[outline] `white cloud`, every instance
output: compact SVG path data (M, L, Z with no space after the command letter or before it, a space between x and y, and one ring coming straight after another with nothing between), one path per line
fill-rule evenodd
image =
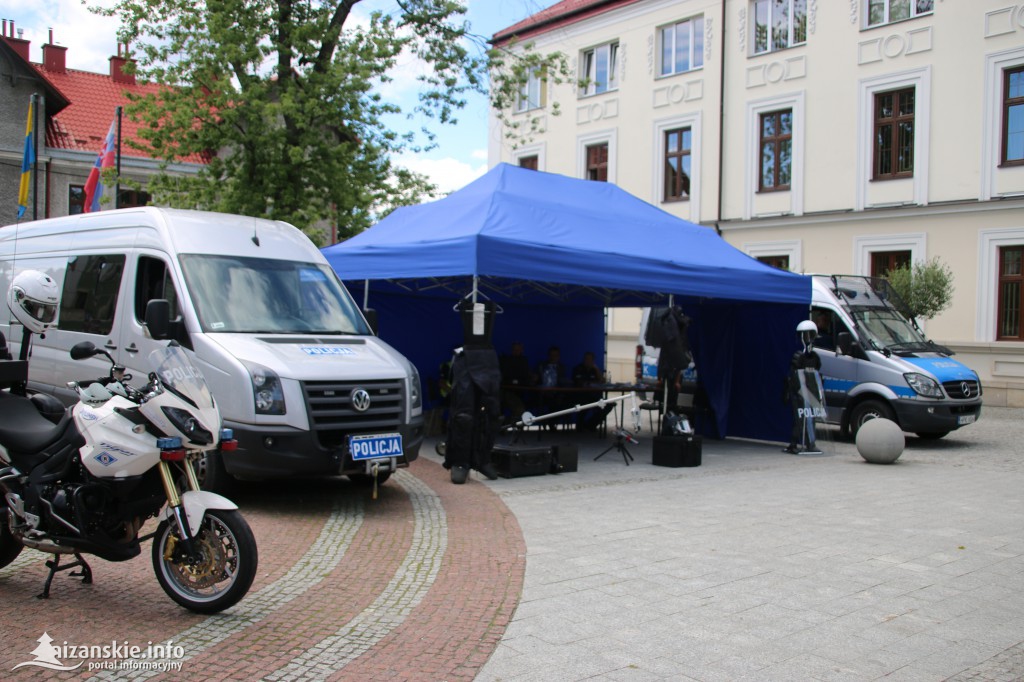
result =
M41 62L41 46L49 41L49 29L53 30L54 43L68 48L66 58L68 68L106 74L109 69L109 58L117 53L117 31L119 24L115 18L103 17L89 12L82 3L72 0L37 0L31 4L20 0L0 0L0 16L15 22L16 29L24 29L23 38L31 41L30 56L31 61ZM110 5L109 0L90 0L89 4Z
M480 160L486 162L488 158L488 152L486 148L482 148L471 150L470 157L476 160Z
M450 157L434 159L419 157L400 157L395 159L396 163L410 170L427 176L433 183L437 185L441 193L445 194L463 187L484 174L487 170L486 163L474 165Z

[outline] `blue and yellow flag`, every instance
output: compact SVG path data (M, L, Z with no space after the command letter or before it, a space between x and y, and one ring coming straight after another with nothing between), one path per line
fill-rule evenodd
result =
M31 170L35 160L35 152L33 142L34 116L34 101L30 99L26 129L25 145L18 197L18 217L19 221L23 217L28 205L29 182Z

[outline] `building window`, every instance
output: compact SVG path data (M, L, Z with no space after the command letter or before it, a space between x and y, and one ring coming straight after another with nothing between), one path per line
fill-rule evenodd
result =
M867 26L872 27L900 21L932 13L935 0L867 0L868 9L867 14Z
M1022 262L1024 262L1024 246L999 247L998 309L997 314L997 340L1019 340L1024 339L1021 316L1024 276L1022 272Z
M85 195L84 186L80 185L70 185L68 199L68 215L76 215L84 213Z
M666 131L664 135L664 159L665 167L663 200L667 202L685 200L690 197L691 171L691 151L692 137L690 128L682 128Z
M581 95L586 96L598 94L618 89L616 75L617 67L618 42L612 42L583 52L581 63L583 67L582 72Z
M870 276L880 278L887 277L890 272L900 268L910 266L912 254L910 250L900 250L898 251L875 251L870 254Z
M151 200L151 196L146 192L138 190L121 190L119 193L118 208L128 208L145 206L149 204Z
M539 166L539 157L536 155L519 157L518 161L518 165L523 168L531 170L538 170Z
M879 180L913 176L914 160L915 88L907 88L900 90L879 93L875 94L875 116L874 179Z
M608 143L586 146L586 179L598 181L608 181Z
M1002 164L1007 165L1024 164L1024 66L1004 71L1003 122Z
M546 82L543 75L539 69L533 69L526 82L522 84L518 93L516 103L516 112L524 112L535 109L541 108L545 106L545 90L544 86Z
M754 19L754 54L760 54L775 51L806 43L807 13L807 0L753 0L751 4L751 15Z
M768 255L764 256L758 256L757 259L760 262L775 268L788 271L790 262L788 255Z
M792 169L792 109L770 112L760 114L760 178L759 187L760 191L778 191L790 189Z
M660 32L661 46L661 55L660 76L666 76L685 72L702 67L704 46L703 38L704 28L704 21L702 17L697 17L661 28Z

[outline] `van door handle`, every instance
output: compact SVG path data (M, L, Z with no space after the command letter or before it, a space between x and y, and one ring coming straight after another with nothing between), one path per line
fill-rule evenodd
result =
M108 340L108 341L104 346L106 349L111 350L115 350L117 349L117 345L112 342Z
M134 342L132 342L125 348L126 352L131 353L135 353L139 352L139 350L137 346L136 346Z

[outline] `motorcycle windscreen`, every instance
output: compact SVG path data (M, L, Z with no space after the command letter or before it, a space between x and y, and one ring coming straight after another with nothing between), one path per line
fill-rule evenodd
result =
M149 355L150 364L166 389L178 395L200 409L205 409L214 406L213 397L200 370L190 362L187 355L180 346L169 346L154 351Z

